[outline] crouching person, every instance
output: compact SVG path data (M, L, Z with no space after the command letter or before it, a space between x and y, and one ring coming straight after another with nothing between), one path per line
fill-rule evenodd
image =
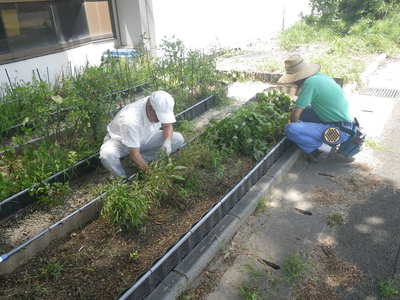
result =
M359 152L364 138L359 129L359 125L356 119L351 118L349 114L349 104L341 88L332 78L319 72L320 66L316 64L307 63L298 55L294 55L285 60L285 74L279 79L278 83L296 85L298 92L298 96L293 110L291 114L291 122L286 126L285 131L288 138L295 143L306 153L307 157L310 161L316 162L322 158L328 158L341 161L350 162L354 160L352 156Z
M174 106L174 99L170 94L164 91L156 91L149 96L141 99L124 107L114 118L107 127L108 134L106 136L100 150L100 158L103 165L108 170L114 175L120 177L126 177L126 173L121 164L120 158L128 155L136 166L145 172L149 171L148 162L157 159L161 151L165 151L167 155L176 151L183 146L185 142L182 134L173 131L173 125L176 121L173 110Z

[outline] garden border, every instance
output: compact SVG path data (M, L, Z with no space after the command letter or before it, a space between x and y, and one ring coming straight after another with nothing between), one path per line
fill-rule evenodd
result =
M25 263L31 258L44 249L54 240L64 237L70 232L80 228L98 215L101 208L101 203L103 199L108 193L104 192L77 210L37 234L17 247L6 253L0 255L0 275L9 273L19 266ZM189 108L177 114L177 120L190 120L202 114L215 104L217 98L213 94L195 104ZM86 159L67 169L59 172L48 178L45 182L54 182L58 180L65 180L68 176L65 172L73 172L76 167L82 168L82 172L88 168L93 168L97 167L87 163L88 160L93 161L92 164L99 163L99 151ZM31 189L27 189L13 196L16 196L8 201L16 201L18 199L28 205L29 191ZM0 205L0 213L3 211ZM11 202L10 205L14 204Z

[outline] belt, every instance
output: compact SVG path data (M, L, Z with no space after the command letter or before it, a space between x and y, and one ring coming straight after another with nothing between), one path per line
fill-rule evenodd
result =
M340 126L344 127L349 126L353 126L354 122L328 122L330 123L326 123L324 124L335 126Z

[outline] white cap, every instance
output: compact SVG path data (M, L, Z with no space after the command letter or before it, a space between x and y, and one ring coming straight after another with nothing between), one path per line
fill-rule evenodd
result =
M158 91L151 93L151 94L149 98L150 102L150 103L154 110L156 114L159 121L163 124L175 123L176 121L175 116L173 111L174 107L174 100L172 96L168 93L164 91Z

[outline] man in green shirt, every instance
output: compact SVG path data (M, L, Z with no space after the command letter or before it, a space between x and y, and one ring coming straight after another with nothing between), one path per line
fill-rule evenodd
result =
M349 114L349 107L348 102L340 86L330 77L319 72L320 66L316 64L307 63L298 55L294 55L285 60L285 65L286 73L279 79L278 83L295 85L299 91L295 106L291 114L291 122L285 128L285 132L288 138L298 145L308 156L309 160L316 161L324 152L326 158L329 153L331 158L349 161L353 161L352 157L336 153L336 146L343 143L350 138L354 124Z

